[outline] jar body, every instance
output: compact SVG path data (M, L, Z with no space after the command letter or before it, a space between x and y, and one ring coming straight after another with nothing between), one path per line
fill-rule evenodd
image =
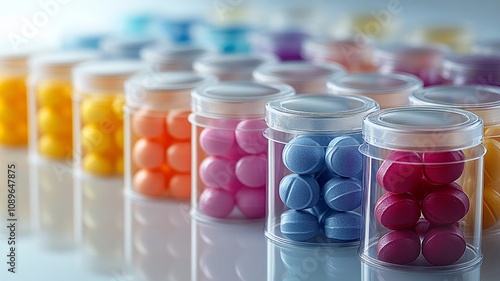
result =
M486 153L484 157L483 187L483 231L485 235L495 234L500 232L500 204L497 203L500 198L500 167L498 166L500 154L500 124L497 125L485 126L484 139L484 144L486 148Z
M11 147L26 147L28 144L28 115L27 111L28 103L26 80L26 76L19 74L11 74L0 71L0 146Z

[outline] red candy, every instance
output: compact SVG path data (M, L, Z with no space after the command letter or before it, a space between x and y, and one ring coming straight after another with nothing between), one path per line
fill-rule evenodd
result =
M421 164L421 159L419 155L414 152L392 151L387 157L387 158L381 165L378 170L376 175L377 181L382 187L388 191L396 193L404 193L409 191L418 185L422 179L423 173L423 167Z
M420 254L420 239L418 235L414 232L407 230L395 230L397 231L392 231L386 234L380 238L377 244L377 255L379 260L390 263L403 265L412 262L416 260Z
M462 175L464 168L464 162L465 156L462 151L452 151L450 152L432 152L424 153L422 158L425 164L424 173L426 178L431 182L437 184L446 184L451 183L458 179ZM445 163L451 163L449 164L443 164Z
M426 234L422 244L422 253L424 257L430 264L438 266L451 265L460 259L464 253L466 248L466 242L463 234L456 226L440 226L432 229Z
M439 186L427 193L422 203L422 212L425 218L433 225L452 225L464 217L467 213L469 209L469 199L458 184L454 183Z
M408 193L401 194L387 193L380 197L375 206L374 213L375 217L380 224L387 228L392 230L409 228L416 224L420 216L420 205L414 196Z

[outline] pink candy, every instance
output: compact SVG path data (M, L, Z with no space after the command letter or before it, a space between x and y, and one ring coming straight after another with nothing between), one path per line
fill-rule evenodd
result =
M219 218L224 218L228 216L234 208L235 202L234 196L227 191L223 189L219 188L206 188L200 196L199 201L199 207L202 212L207 215L212 217Z
M456 180L460 177L464 169L464 162L465 156L462 151L452 151L450 152L428 152L423 154L423 161L425 164L424 172L427 179L431 182L437 184L446 184L451 183ZM434 164L436 163L451 163L449 164Z
M267 168L267 155L261 154L259 155L250 155L242 157L236 164L236 175L240 182L247 186L252 187L261 187L265 186L266 182Z
M422 179L423 169L420 156L414 152L392 151L387 157L387 159L383 162L378 170L376 175L377 181L382 187L388 191L396 193L401 193L408 192L419 184Z
M223 188L231 184L235 181L236 177L235 178L234 164L230 160L220 157L211 156L204 159L201 164L199 170L200 176L202 181L206 186L211 187L216 187Z
M389 232L380 238L377 244L377 256L379 260L390 263L403 265L412 262L416 260L420 254L420 238L415 232L407 230L397 230Z
M247 188L245 187L238 191L236 197L237 205L238 209L242 212L245 217L249 219L254 219L261 218L265 216L266 208L266 189L262 187L263 188Z
M450 225L455 223L464 217L467 213L469 209L469 200L466 194L462 191L460 186L454 182L450 184L438 186L428 193L422 201L422 212L425 218L433 225Z
M246 120L239 123L236 129L236 140L238 144L245 152L253 154L264 153L267 149L267 141L263 134L264 129L267 128L265 121L261 120Z
M418 202L412 194L405 193L403 194L387 193L380 197L375 206L374 213L375 217L380 224L389 229L395 230L408 228L416 224L420 216L420 207Z
M425 259L432 265L441 266L453 264L460 259L465 252L466 246L466 242L463 233L455 226L440 226L432 229L426 234L422 243L422 253Z
M207 153L211 155L222 155L228 152L232 147L235 141L234 131L230 130L212 129L204 129L200 135L200 144L203 150Z

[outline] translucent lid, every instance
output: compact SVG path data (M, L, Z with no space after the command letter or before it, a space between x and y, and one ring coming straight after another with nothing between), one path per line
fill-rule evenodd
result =
M140 50L146 46L154 44L158 42L158 40L154 38L150 37L146 37L138 36L127 37L113 36L102 40L100 44L100 49L108 55L112 57L118 57L135 59L139 57Z
M249 81L232 81L230 82L222 82L212 85L195 88L192 93L192 111L199 115L217 118L217 117L237 119L240 118L264 118L265 104L271 100L280 99L295 94L293 88L285 84L281 84L261 83Z
M224 54L220 55L216 55L206 56L201 58L194 63L193 68L197 71L204 73L211 73L215 74L233 72L247 72L251 73L254 69L263 64L276 61L276 58L269 56L265 56L249 54Z
M192 46L173 46L169 44L158 44L153 46L145 47L141 52L141 58L151 63L160 64L167 64L172 62L188 60L193 61L197 58L208 53L206 49L200 47Z
M378 65L386 63L389 61L403 63L411 63L414 68L417 65L441 65L443 57L449 52L448 48L443 45L433 44L420 45L402 44L391 44L389 45L377 46L374 51L373 56L374 63Z
M375 101L367 97L349 96L338 95L338 96L314 94L315 95L299 95L286 98L271 102L266 105L266 122L270 128L284 132L297 133L309 132L314 133L326 133L346 131L360 131L363 119L368 113L378 110L379 106Z
M403 106L408 104L408 96L413 92L421 88L423 84L422 80L417 77L410 74L391 73L391 74L368 73L366 74L351 74L329 80L328 85L330 92L334 94L357 95L367 96L378 102L381 108L386 108L390 107Z
M485 126L488 126L500 124L500 87L479 85L466 85L462 86L448 85L439 85L418 90L410 95L409 100L411 105L421 105L457 108L473 112L482 118Z
M81 50L77 51L69 51L45 54L41 54L33 57L29 62L30 70L30 75L35 78L39 77L70 78L72 69L76 65L88 61L95 60L99 58L98 52L90 50Z
M331 78L339 77L345 75L345 70L342 66L335 64L325 64L309 62L296 61L292 62L283 62L270 64L261 66L256 69L253 74L254 78L258 81L265 82L280 82L287 83L299 81L308 81L327 80Z
M452 109L433 107L400 107L398 108L384 109L370 114L366 116L363 122L363 138L369 144L388 149L415 151L449 151L469 148L481 144L483 132L483 123L481 118L470 112L458 109Z
M480 72L500 72L500 55L493 55L471 54L466 55L455 55L446 57L443 63L443 75L446 79L457 73L471 74L474 75Z
M303 53L306 58L329 58L343 60L356 60L363 59L372 54L373 44L371 41L365 39L361 40L352 38L339 39L325 38L313 38L305 41L303 45Z
M190 93L192 88L209 84L214 84L217 80L216 76L206 75L185 71L187 72L173 72L151 73L145 73L137 74L125 82L126 96L126 101L128 105L158 110L174 108L189 108L191 98Z
M137 60L107 60L105 61L100 61L90 62L78 65L73 70L73 83L76 91L90 92L95 91L114 93L123 91L124 83L126 79L137 73L146 69L145 64Z

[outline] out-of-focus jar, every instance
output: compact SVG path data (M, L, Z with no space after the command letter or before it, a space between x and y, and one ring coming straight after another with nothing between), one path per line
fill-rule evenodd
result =
M211 55L203 57L194 62L193 69L197 72L203 74L209 74L217 76L220 81L235 81L252 80L252 73L257 67L278 61L275 57L249 54L223 54L221 55Z
M291 61L302 60L303 58L301 51L303 41L308 37L306 33L295 30L286 30L282 31L274 31L258 32L251 36L251 47L253 52L264 55L270 55L278 57L282 61Z
M111 36L103 39L100 43L99 47L105 59L139 59L141 50L146 47L160 42L153 37L149 36Z
M147 62L151 70L159 72L168 71L173 71L192 70L193 62L205 55L209 54L209 51L203 48L194 46L175 46L168 44L160 44L146 47L140 51L141 59Z
M451 24L445 25L432 25L424 26L414 31L410 35L410 41L421 44L443 44L451 48L455 53L465 53L469 52L474 41L475 34L472 28L466 24L463 23Z
M456 55L447 57L443 62L442 75L445 84L465 85L470 84L479 84L500 86L500 55L491 55L470 54L466 55Z

